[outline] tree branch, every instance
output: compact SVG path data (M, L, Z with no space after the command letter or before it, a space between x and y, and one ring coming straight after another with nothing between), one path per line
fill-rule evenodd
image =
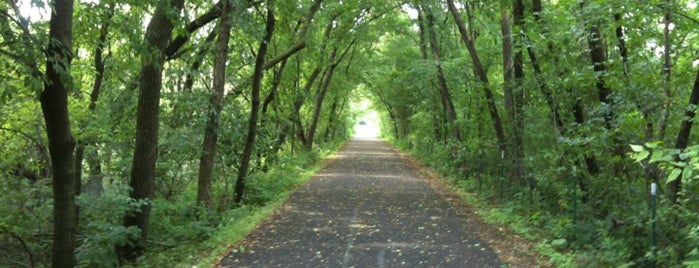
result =
M288 49L277 56L273 58L264 64L264 70L267 70L275 66L275 65L293 55L299 51L305 48L307 44L307 37L311 22L320 8L320 6L323 0L314 0L313 4L309 9L308 13L303 20L303 26L299 32L299 39L296 44L293 45Z

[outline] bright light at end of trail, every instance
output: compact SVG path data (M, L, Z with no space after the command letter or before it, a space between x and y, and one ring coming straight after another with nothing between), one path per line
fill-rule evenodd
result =
M380 134L379 118L376 112L372 111L358 118L357 122L354 128L354 138L378 138Z

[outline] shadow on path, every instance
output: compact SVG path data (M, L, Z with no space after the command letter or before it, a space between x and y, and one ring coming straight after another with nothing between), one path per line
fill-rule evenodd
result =
M234 251L220 262L221 267L500 267L501 263L492 249L469 227L468 222L460 212L431 187L427 179L388 143L377 139L361 139L355 138L347 143L323 170L291 196L281 210L265 221L238 245L246 250Z

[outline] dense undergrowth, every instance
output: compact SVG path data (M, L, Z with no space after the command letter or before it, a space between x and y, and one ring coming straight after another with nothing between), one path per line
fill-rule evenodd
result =
M196 189L190 189L191 193L180 201L174 202L162 202L160 206L154 206L153 228L159 231L153 233L152 241L153 249L147 252L133 267L207 267L218 262L232 247L287 198L292 191L298 186L309 179L318 169L319 161L338 149L342 143L327 144L324 149L317 150L285 158L265 173L257 173L250 176L244 204L240 205L218 203L224 207L213 210L209 210L196 206L191 206L195 199Z
M309 152L282 155L275 164L269 167L266 172L256 172L248 178L249 184L243 204L235 204L229 196L232 191L224 180L220 180L215 189L217 198L214 207L209 209L196 205L196 181L177 186L176 193L167 199L163 193L153 200L147 252L134 263L124 265L128 267L207 267L217 262L226 252L278 206L297 186L309 179L319 166L319 161L338 149L342 142L334 142ZM50 225L51 213L50 184L39 187L35 185L10 185L11 181L3 180L3 188L11 188L15 191L4 191L12 195L0 197L2 237L2 266L13 267L39 267L50 266ZM124 228L120 220L124 214L137 208L139 204L128 197L128 187L121 182L106 186L101 194L84 194L79 197L80 217L80 246L77 252L79 267L111 267L120 266L118 258L114 251L115 245L126 242L129 236L139 236L139 230L135 228ZM18 204L22 204L23 211L16 210ZM31 190L31 195L26 194L25 190Z
M572 167L561 166L560 159L536 157L538 162L530 162L528 168L532 185L515 186L507 178L507 163L498 158L490 159L484 155L478 155L478 150L457 147L453 145L412 143L403 139L392 142L407 151L438 172L471 204L477 209L479 215L486 221L505 225L520 236L536 244L536 251L557 267L697 267L697 247L699 240L696 223L699 219L693 211L695 204L690 203L694 196L688 193L682 207L671 205L660 197L658 201L655 237L651 238L651 209L645 189L637 183L617 181L617 185L609 185L606 191L599 193L588 193L596 198L592 201L582 202L580 189L574 189ZM609 177L594 178L597 183L608 182Z

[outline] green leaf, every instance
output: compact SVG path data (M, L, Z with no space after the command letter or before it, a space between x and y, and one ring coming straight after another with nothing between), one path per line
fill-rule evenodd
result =
M675 180L679 177L682 172L682 170L677 168L674 168L668 176L667 179L666 183L669 183Z
M639 152L646 151L643 145L637 145L631 144L630 146L633 151L635 152Z
M661 144L662 146L662 142L661 141L658 141L654 142L648 142L644 144L648 149L653 149L658 148Z
M651 157L649 161L649 163L662 162L667 162L672 160L672 159L671 155L670 155L665 152L661 150L655 150L657 151L653 151Z
M687 165L684 169L682 173L683 180L684 179L691 179L693 175L693 165Z
M638 163L646 159L651 153L652 152L647 151L643 151L636 154L634 154L632 158L634 159L636 163Z

